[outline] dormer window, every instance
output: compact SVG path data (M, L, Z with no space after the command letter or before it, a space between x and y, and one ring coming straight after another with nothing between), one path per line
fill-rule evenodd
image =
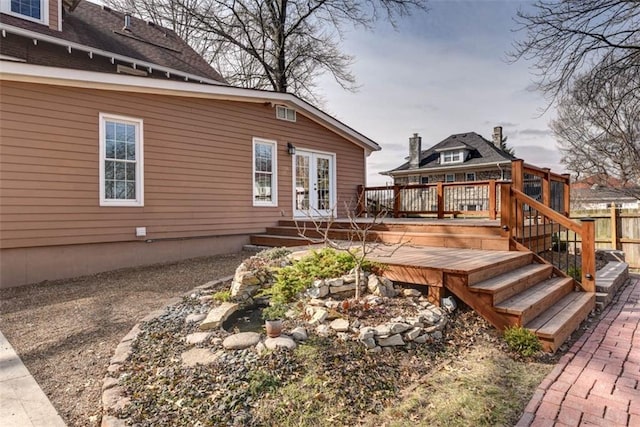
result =
M1 0L1 11L5 13L25 19L43 24L48 25L49 5L49 0Z
M461 163L465 160L466 154L466 150L461 150L457 151L445 151L440 153L440 164L448 164Z

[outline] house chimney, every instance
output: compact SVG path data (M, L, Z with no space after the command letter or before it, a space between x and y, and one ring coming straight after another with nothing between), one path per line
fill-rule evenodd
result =
M420 163L421 159L421 137L417 133L413 133L413 137L409 138L409 169L415 169L419 168Z
M131 31L131 15L128 13L127 12L124 16L124 25L123 30L126 31Z
M494 144L497 148L501 148L501 146L503 138L502 126L497 126L493 128L493 142Z

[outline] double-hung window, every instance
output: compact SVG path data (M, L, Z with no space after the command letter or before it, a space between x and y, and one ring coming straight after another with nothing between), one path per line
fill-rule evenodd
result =
M100 123L100 129L99 133L100 143L100 206L144 206L143 190L143 121L139 119L101 113L99 117Z
M48 25L49 4L49 0L1 0L2 12L16 16L43 24Z
M277 206L277 145L275 141L253 138L253 206Z

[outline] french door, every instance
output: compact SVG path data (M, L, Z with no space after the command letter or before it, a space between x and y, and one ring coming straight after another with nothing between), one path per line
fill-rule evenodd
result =
M335 206L335 155L302 150L297 150L294 159L294 217L327 217L331 215Z

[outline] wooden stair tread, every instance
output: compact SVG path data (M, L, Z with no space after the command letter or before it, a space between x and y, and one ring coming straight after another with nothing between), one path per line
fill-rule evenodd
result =
M532 275L548 271L550 276L552 270L552 266L548 264L529 264L512 271L511 271L470 286L470 290L478 292L491 293L496 293L513 285L513 283L526 278Z
M534 332L541 338L553 339L560 333L566 332L567 327L570 325L569 335L579 323L581 323L591 310L592 300L595 298L593 293L580 292L574 291L564 297L551 307L524 326ZM572 319L581 313L585 314L583 318L576 319L577 325L571 325Z
M573 279L565 277L555 277L544 281L506 300L495 306L496 311L518 315L520 315L542 301L548 298L553 294L562 290L562 288L572 285Z

